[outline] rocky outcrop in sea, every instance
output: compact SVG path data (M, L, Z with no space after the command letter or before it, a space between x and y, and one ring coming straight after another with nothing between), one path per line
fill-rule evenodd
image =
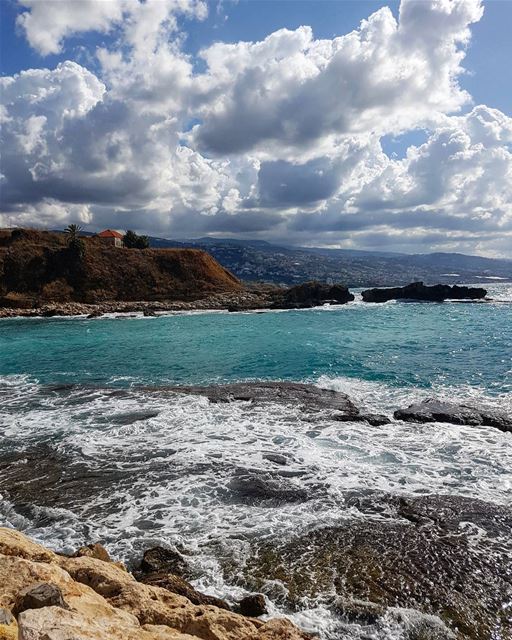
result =
M310 281L290 288L277 296L272 308L285 309L310 308L328 303L335 304L345 304L349 302L354 301L355 297L346 287L339 284L330 285L314 281Z
M348 395L334 390L322 389L314 385L309 384L289 382L259 381L207 386L189 386L171 387L167 389L179 393L206 396L210 402L217 403L240 401L244 401L252 403L276 403L293 406L304 412L318 416L322 415L340 422L366 422L375 426L383 425L391 422L386 416L363 411L354 404Z
M447 299L456 300L481 300L486 297L487 292L484 288L453 285L453 286L440 284L431 286L424 285L424 282L414 282L403 287L387 288L382 289L378 288L369 289L362 292L362 297L364 302L382 303L391 300L399 300L399 299L434 302L442 302Z

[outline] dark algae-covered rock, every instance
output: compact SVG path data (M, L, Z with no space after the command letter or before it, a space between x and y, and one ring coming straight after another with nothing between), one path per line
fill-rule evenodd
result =
M174 550L158 546L145 551L140 566L139 571L143 574L147 575L152 573L169 572L181 577L187 575L189 571L188 564L186 560L181 554Z
M322 305L328 302L332 304L345 304L354 300L354 296L345 286L338 284L330 285L314 281L310 281L290 288L279 294L272 307L282 309L309 308Z
M423 282L415 282L403 287L387 288L375 288L366 290L362 292L363 301L367 302L382 303L391 300L416 300L434 302L441 302L448 299L455 300L480 300L485 298L487 292L484 288L453 285L453 286L441 284L430 286L424 285Z
M394 412L395 419L410 422L420 423L439 422L445 422L458 425L481 426L493 427L505 432L512 432L512 416L495 411L457 404L431 398L421 402L412 404L405 409L401 409Z
M358 510L364 517L343 520L336 526L322 527L285 541L264 542L257 545L245 568L248 588L269 593L278 580L285 586L281 594L282 605L299 609L305 600L316 601L321 598L325 604L349 620L371 623L384 613L401 608L440 618L459 640L489 640L512 637L512 619L510 608L510 596L512 588L512 510L503 507L463 497L435 496L406 498L377 494L347 497L347 502Z
M228 603L222 599L204 594L195 589L187 580L191 575L191 570L186 559L178 552L168 548L157 546L144 551L143 557L138 569L135 573L136 579L145 584L163 588L171 592L188 598L195 605L212 605L223 609L230 610Z
M267 613L268 613L265 597L261 594L252 594L245 597L239 602L239 606L240 612L244 615L252 617L258 617Z

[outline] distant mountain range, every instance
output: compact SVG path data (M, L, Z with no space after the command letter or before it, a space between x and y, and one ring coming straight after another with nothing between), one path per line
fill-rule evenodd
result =
M313 279L329 282L342 282L348 286L357 287L403 285L412 281L421 280L428 284L438 283L477 282L483 283L503 279L512 282L512 260L487 258L454 253L408 254L337 249L296 247L276 245L265 241L207 237L180 241L150 237L150 245L155 248L178 247L191 247L205 250L240 279L249 282L259 281L290 285Z

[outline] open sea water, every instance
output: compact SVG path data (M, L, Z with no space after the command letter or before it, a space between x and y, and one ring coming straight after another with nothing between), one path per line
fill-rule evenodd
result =
M131 317L24 319L0 320L0 459L32 466L40 476L38 493L21 482L14 495L0 495L0 524L13 526L53 548L68 552L92 540L102 540L113 556L130 562L150 546L162 543L187 549L198 572L197 588L233 600L245 595L243 585L224 580L221 564L227 555L243 566L253 539L278 539L354 516L354 509L343 506L346 491L366 489L408 495L445 494L467 496L509 506L512 493L512 436L491 428L435 424L415 425L395 421L385 427L371 427L364 423L339 423L326 418L313 429L299 408L244 403L210 404L206 398L166 393L166 385L215 384L245 380L294 380L345 392L362 408L392 416L393 410L431 396L494 408L512 414L512 284L488 286L493 302L484 304L361 303L301 311L250 313L203 313L171 314L155 318ZM242 470L275 471L275 464L265 456L271 452L288 456L288 469L301 487L323 487L316 498L271 506L232 500L230 494L231 479ZM335 639L336 620L317 602L305 602L303 610L289 616L307 629ZM67 472L71 474L66 490L56 494L54 480ZM271 614L281 613L271 602Z

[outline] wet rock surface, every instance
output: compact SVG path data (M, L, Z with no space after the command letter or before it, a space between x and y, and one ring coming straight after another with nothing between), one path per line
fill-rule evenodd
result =
M280 504L298 502L303 502L315 496L321 488L311 487L305 488L297 481L290 478L283 477L274 473L269 473L241 470L231 480L228 486L231 491L231 495L247 503L256 504L266 501L269 501L276 505Z
M158 546L145 551L139 568L140 573L146 575L154 573L161 573L163 572L172 573L180 577L186 576L190 570L186 560L179 552L167 548Z
M75 509L81 505L85 505L95 496L99 495L101 491L131 483L134 479L134 470L120 468L114 464L110 466L104 465L100 468L94 468L83 462L79 462L72 456L56 450L46 443L20 450L3 453L0 459L0 491L16 504L21 517L28 516L43 524L49 515L37 514L37 505Z
M319 528L282 543L278 541L257 546L245 569L249 586L264 593L272 590L277 580L286 587L281 597L284 605L298 608L305 598L315 602L320 599L352 619L379 616L383 608L410 608L428 615L438 616L458 639L488 640L511 637L512 631L510 596L512 589L512 511L506 508L462 497L432 496L420 498L403 498L377 494L349 498L350 504L363 514L363 518L343 520L338 526ZM331 600L325 594L337 594Z
M267 613L268 613L265 597L261 594L252 594L245 597L239 602L240 613L247 616L254 617L258 617Z
M347 287L338 284L334 285L330 285L314 281L311 281L292 287L281 294L277 296L271 308L284 309L291 309L310 308L328 303L335 304L345 304L354 300L354 295L350 293Z
M172 388L175 392L206 396L213 403L239 401L277 403L285 404L290 403L298 405L303 409L308 411L329 410L338 411L348 414L357 415L359 411L346 394L330 390L321 389L313 385L289 382L248 382L209 386L185 386Z
M243 401L253 403L269 403L288 404L306 413L342 421L366 421L372 424L385 424L390 421L384 416L377 414L362 413L359 409L346 394L333 390L325 389L309 384L289 382L271 382L249 382L210 386L192 386L172 387L168 389L180 393L205 396L213 403L224 403L236 401Z
M455 300L483 300L488 293L485 289L477 287L470 287L454 285L453 286L440 284L431 286L424 285L423 282L415 282L403 287L387 288L375 288L366 290L362 292L362 297L364 302L381 303L391 300L407 299L434 302L441 302L448 299Z
M481 426L485 426L494 427L505 432L512 432L512 416L494 411L432 399L428 399L422 402L413 404L405 409L401 409L394 412L395 419L410 422L422 423L435 422L445 422L458 425Z
M387 416L380 414L359 413L355 416L348 414L340 413L338 414L334 414L330 417L334 420L340 422L347 422L351 421L360 422L366 422L372 426L383 426L392 422Z
M209 605L228 610L232 609L225 600L204 594L195 589L191 584L179 576L168 572L163 571L138 576L139 581L145 584L165 589L170 592L187 598L191 602L196 605Z

